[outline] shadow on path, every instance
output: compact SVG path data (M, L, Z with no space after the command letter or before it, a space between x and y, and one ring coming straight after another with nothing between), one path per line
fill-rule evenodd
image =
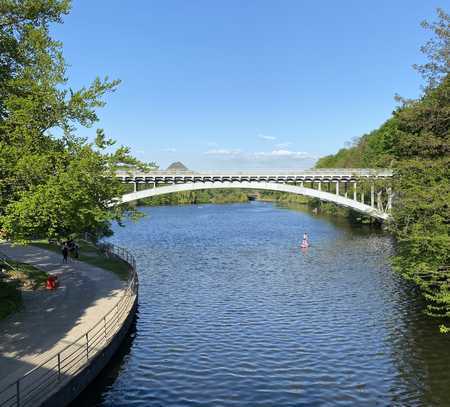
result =
M55 253L32 246L12 246L3 242L0 246L1 251L13 260L28 263L38 268L58 276L60 286L55 292L42 289L35 291L27 291L23 293L23 310L12 315L0 322L0 389L16 379L64 347L67 343L75 340L99 320L117 301L125 284L114 273L77 261L62 265L62 257Z

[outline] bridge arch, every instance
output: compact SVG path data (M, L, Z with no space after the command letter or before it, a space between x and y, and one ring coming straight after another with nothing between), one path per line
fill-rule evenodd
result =
M168 185L124 194L115 204L127 203L150 197L179 192L212 189L254 189L284 192L320 199L320 200L334 203L340 206L348 208L382 221L389 218L389 214L364 203L353 200L340 195L301 186L271 182L264 182L260 181L256 182L245 181L237 182L226 181L220 182L214 182L204 181L206 182L185 183Z

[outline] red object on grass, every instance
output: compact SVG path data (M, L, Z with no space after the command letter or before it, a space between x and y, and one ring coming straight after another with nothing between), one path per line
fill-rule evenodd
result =
M49 276L46 282L46 288L52 290L56 289L58 284L58 279L56 276L50 275Z

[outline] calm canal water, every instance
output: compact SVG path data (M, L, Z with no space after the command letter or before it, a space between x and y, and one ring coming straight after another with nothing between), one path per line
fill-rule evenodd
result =
M341 221L313 216L308 213L279 208L269 203L254 202L247 204L211 205L143 208L148 217L115 230L114 242L128 248L136 255L140 278L140 299L139 312L133 333L118 355L94 384L76 401L76 405L119 406L254 406L392 405L411 406L450 405L450 339L438 333L436 323L422 314L422 303L410 286L392 273L387 262L394 248L388 235L373 230L353 227ZM312 245L307 251L300 251L299 244L304 231L309 232Z

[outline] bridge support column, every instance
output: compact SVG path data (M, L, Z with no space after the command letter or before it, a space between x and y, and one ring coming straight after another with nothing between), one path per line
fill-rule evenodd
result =
M339 195L339 181L337 181L336 184L336 188L335 189L336 195Z
M387 190L388 199L387 206L387 211L390 211L392 207L392 191L391 187L388 187Z
M380 192L377 192L377 208L379 211L383 211L382 195L382 191L378 191Z
M363 203L364 205L365 201L365 196L364 192L365 191L361 192L361 203Z
M134 188L134 192L137 192L137 182L134 182L133 184Z
M356 202L357 198L357 184L355 181L353 184L353 198Z
M374 208L375 204L375 197L374 184L372 184L371 187L371 207Z
M318 185L318 190L321 191L321 183L319 180Z
M348 198L348 182L345 182L344 184L345 192L344 194L345 198Z

